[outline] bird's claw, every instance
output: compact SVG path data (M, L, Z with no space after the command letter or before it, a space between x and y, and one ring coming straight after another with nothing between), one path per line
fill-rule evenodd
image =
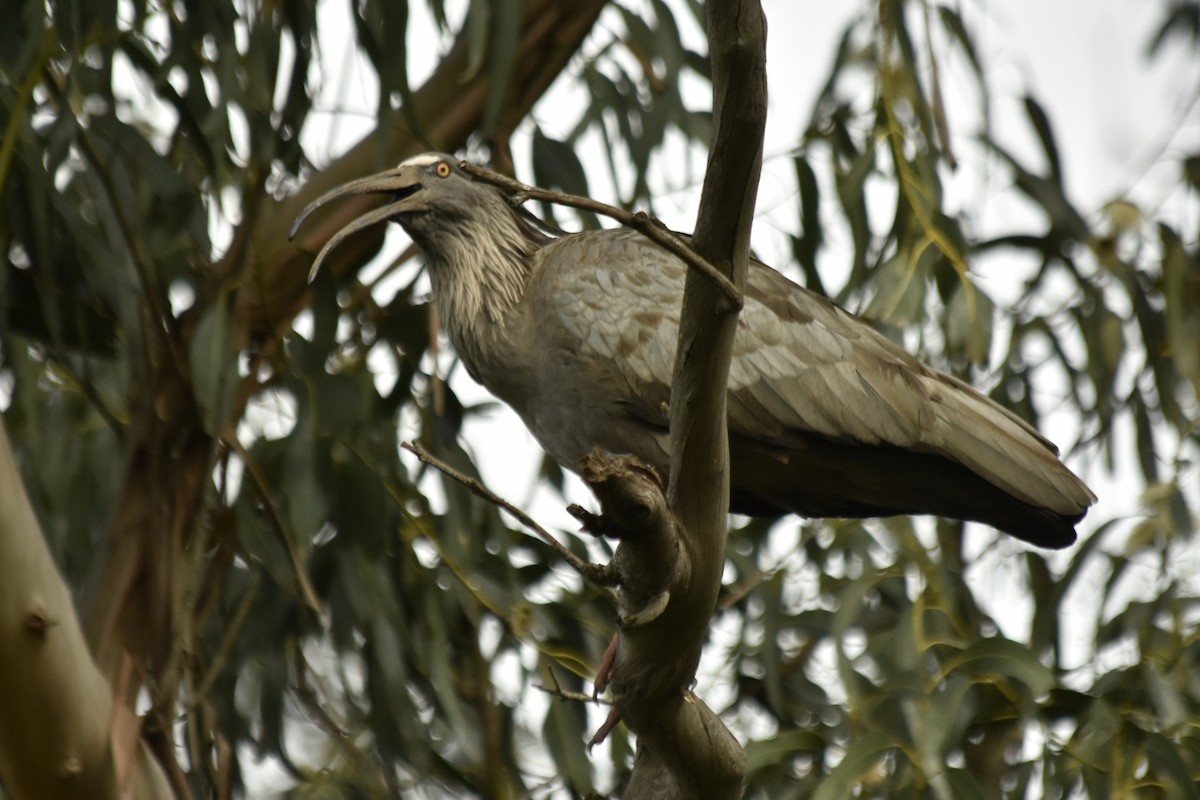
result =
M622 627L636 627L650 623L659 617L666 609L670 599L670 593L667 589L650 598L642 608L630 614L623 614L620 620Z
M593 699L597 700L602 693L606 690L613 676L619 640L619 634L614 634L602 657L601 661L597 668Z
M588 742L587 746L589 753L594 746L603 742L615 727L621 717L619 711L614 705L605 721Z

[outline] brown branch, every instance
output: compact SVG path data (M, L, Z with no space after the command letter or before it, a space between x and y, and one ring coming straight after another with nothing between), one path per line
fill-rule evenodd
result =
M592 694L571 691L562 688L552 668L548 668L547 673L554 686L550 687L540 684L532 684L533 688L542 691L550 696L569 701L587 703L598 702L602 704L610 704L607 700L594 698Z
M609 217L624 226L632 228L684 261L690 267L698 271L718 286L732 309L740 310L743 304L743 295L727 276L671 231L657 218L643 212L630 212L589 198L531 186L467 161L462 161L459 165L464 171L483 182L496 186L510 193L510 202L518 206L529 200L537 200L593 212Z
M658 569L675 569L666 589L666 608L656 609L647 624L621 628L611 681L617 711L638 738L638 753L624 800L741 797L746 754L719 718L689 690L718 598L725 559L729 482L726 396L738 307L729 308L727 284L741 292L749 264L749 240L761 163L766 111L765 22L759 2L711 0L706 6L713 79L714 134L692 246L701 258L722 270L722 280L714 281L697 269L687 271L669 410L671 442L669 509L677 527L681 551ZM642 591L652 590L665 573L654 576L653 569L662 552L634 557L650 560L639 567L651 582Z

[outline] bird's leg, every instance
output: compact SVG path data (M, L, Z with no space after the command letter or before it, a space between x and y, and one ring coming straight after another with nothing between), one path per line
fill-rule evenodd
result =
M619 632L614 634L602 657L597 669L592 700L598 700L600 695L607 689L615 671L616 657L619 644ZM588 750L604 741L620 720L621 716L619 709L614 703L605 721L588 742Z
M680 542L674 518L667 509L662 479L654 469L630 457L616 457L594 449L583 459L581 473L601 503L603 514L596 514L573 504L568 510L581 524L584 532L620 541L612 559L603 569L607 585L617 587L616 603L621 631L628 632L659 619L668 607L673 583L678 575L680 559ZM595 700L613 684L621 665L618 661L622 633L618 632L609 643L597 668L593 696ZM589 747L604 741L621 717L619 696L606 720L590 741ZM619 695L620 687L614 685L614 691Z
M597 669L594 687L593 699L598 701L599 695L606 690L612 678L615 668L615 664L619 641L619 632L614 634L603 655Z

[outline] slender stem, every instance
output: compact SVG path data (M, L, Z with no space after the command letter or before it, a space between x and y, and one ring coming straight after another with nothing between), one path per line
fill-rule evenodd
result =
M276 531L288 555L302 600L314 613L323 614L323 608L315 590L310 581L294 545L295 538L290 525L275 501L269 483L259 468L258 463L232 432L227 432L223 439L242 460L248 473L255 485Z
M643 212L631 212L588 198L530 186L464 160L459 166L467 173L480 180L510 192L513 205L519 205L528 200L538 200L594 212L609 217L624 226L632 228L673 254L717 284L732 308L739 310L743 307L743 295L723 273L698 254L685 242L668 229L659 219Z
M252 571L249 582L237 607L224 632L221 640L200 682L198 691L194 696L193 709L202 698L208 698L210 692L235 645L237 636L249 615L261 583L261 569L256 568Z
M562 688L552 668L547 668L547 674L553 686L533 683L531 687L549 695L564 700L589 704L612 705L611 701L602 697L598 698L591 694L572 691Z
M613 590L603 584L605 569L602 565L592 564L578 557L523 511L490 490L479 481L463 474L433 455L420 444L415 442L402 442L401 446L418 457L424 463L430 465L461 484L470 491L479 497L506 511L553 549L583 577L611 595Z

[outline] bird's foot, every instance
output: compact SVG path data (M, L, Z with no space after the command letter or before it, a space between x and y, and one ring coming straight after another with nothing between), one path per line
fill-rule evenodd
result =
M623 628L636 627L650 623L659 617L667 608L670 598L670 592L665 590L653 596L639 609L630 613L622 613L620 621Z
M615 668L615 664L619 641L619 634L614 634L602 657L600 664L598 665L594 687L593 699L598 700L599 696L606 690L611 681Z
M605 721L592 737L589 741L587 746L590 753L592 747L603 742L615 727L621 717L619 711L614 705Z
M614 634L598 665L594 687L593 697L594 701L605 691L611 682L615 669L616 658L619 642L619 634ZM605 721L588 742L588 750L604 741L620 719L620 712L617 707L613 705Z

